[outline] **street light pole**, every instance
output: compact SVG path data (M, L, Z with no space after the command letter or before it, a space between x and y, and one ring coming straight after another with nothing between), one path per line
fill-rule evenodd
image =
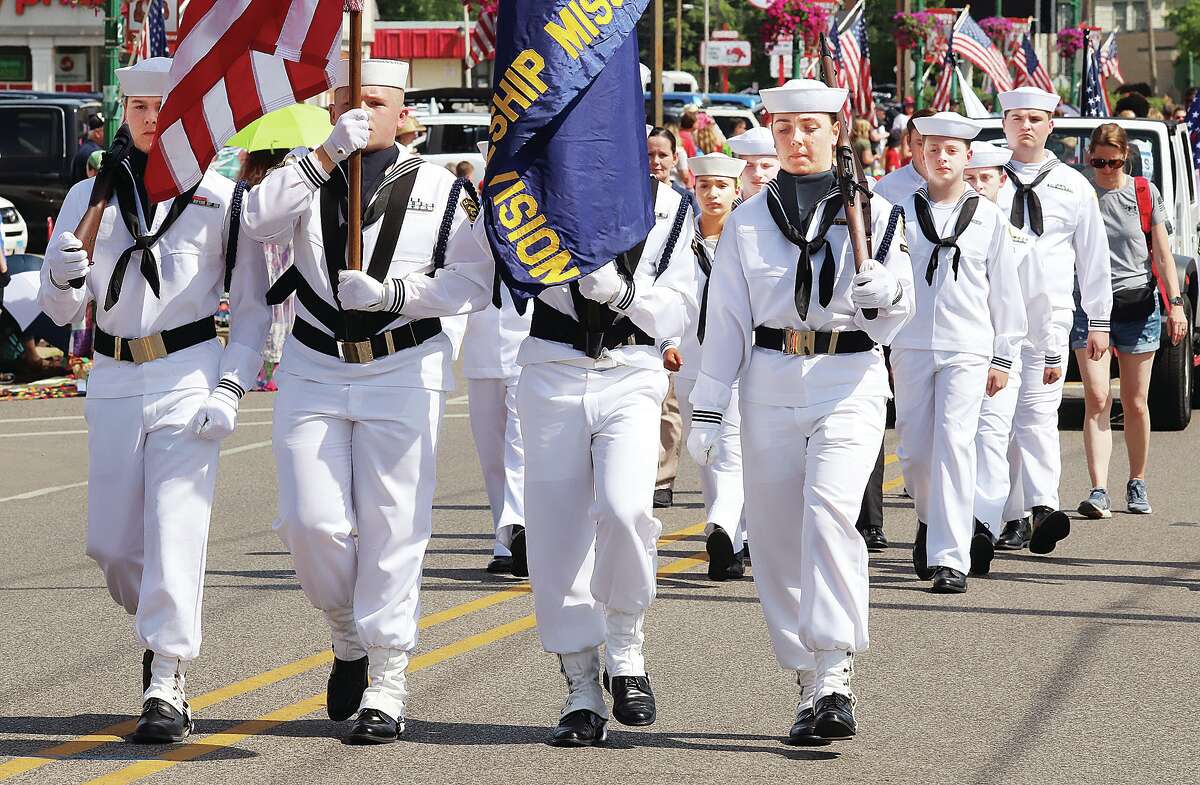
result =
M105 9L105 45L103 54L101 71L103 82L101 86L103 98L103 107L105 118L105 132L106 144L111 144L119 127L118 118L118 89L116 71L119 65L119 57L121 38L121 0L106 0Z
M682 22L683 0L676 0L675 11L675 71L682 71Z
M663 125L663 76L664 44L663 40L664 30L663 0L654 0L653 23L653 67L651 91L653 108L653 123L656 127Z
M710 89L709 76L709 69L707 63L707 44L710 38L710 13L709 0L705 0L704 5L704 61L706 62L702 63L703 71L703 82L704 92L708 93Z

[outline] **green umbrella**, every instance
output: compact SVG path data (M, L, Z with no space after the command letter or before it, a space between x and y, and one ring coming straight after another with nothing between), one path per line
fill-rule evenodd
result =
M326 109L310 104L294 104L271 112L256 120L229 139L225 145L252 151L276 149L290 150L299 147L315 148L327 138L332 129Z

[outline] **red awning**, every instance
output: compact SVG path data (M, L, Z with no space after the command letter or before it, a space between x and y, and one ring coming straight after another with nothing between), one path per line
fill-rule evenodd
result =
M372 57L409 60L416 59L463 59L465 55L464 39L461 30L450 28L384 28L376 29L372 50Z

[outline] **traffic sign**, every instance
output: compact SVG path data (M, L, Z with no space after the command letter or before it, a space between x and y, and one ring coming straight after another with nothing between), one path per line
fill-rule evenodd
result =
M701 64L707 67L742 67L751 65L751 44L746 41L709 41L706 46L701 47Z
M730 41L739 39L739 34L737 30L722 29L720 30L712 30L710 33L710 40L716 40Z

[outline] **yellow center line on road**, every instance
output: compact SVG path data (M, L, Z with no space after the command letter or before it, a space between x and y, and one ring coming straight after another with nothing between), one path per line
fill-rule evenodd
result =
M29 756L16 757L0 764L0 781L34 770L54 761L87 752L106 744L123 741L122 737L132 732L136 725L136 719L130 719L37 751ZM200 710L255 691L328 664L332 661L332 651L323 651L189 699L192 710ZM438 612L424 615L419 622L419 629L427 629L459 618L531 592L527 581ZM703 531L705 524L701 523L663 535L659 540L660 545L681 540ZM419 655L412 662L417 663L423 655Z
M128 785L186 761L194 760L221 749L225 749L285 722L297 720L322 709L325 704L325 693L319 693L266 714L258 718L240 723L224 731L207 735L200 741L174 748L157 758L140 761L108 774L88 781L83 785ZM534 613L519 618L417 656L410 661L408 672L413 673L481 648L495 642L532 629L536 624ZM707 561L706 553L700 552L676 560L660 569L657 574L662 576L684 572ZM680 540L704 529L704 523L667 535Z

